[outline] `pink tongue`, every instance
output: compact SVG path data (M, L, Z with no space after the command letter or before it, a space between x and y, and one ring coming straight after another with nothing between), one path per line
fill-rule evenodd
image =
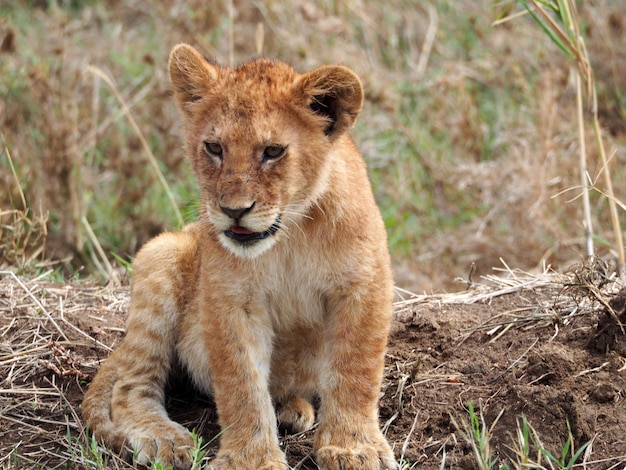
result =
M253 232L243 227L238 226L234 226L230 229L234 234L241 235L249 235L255 232Z

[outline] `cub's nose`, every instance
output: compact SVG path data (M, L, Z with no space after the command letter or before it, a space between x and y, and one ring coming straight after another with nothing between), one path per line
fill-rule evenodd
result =
M238 220L254 208L255 203L252 203L250 206L241 208L231 208L220 205L220 209L226 214L233 219Z

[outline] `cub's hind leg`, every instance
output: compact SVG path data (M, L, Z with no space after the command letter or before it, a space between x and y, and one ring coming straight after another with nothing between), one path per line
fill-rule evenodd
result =
M114 364L105 363L103 370L117 369L115 374L109 374L109 381L96 379L86 394L83 411L87 423L96 437L109 446L116 447L119 443L119 436L123 436L127 447L131 449L138 463L147 464L155 460L177 469L190 469L192 440L190 434L185 428L168 417L164 404L164 387L175 359L176 341L180 333L177 329L181 318L188 306L185 302L192 297L197 275L197 242L193 232L186 231L178 234L164 234L150 241L138 254L133 266L133 277L131 289L131 301L125 339L109 360ZM99 414L94 411L97 396L103 397L100 407L109 409L110 422L104 423L98 419L90 419ZM110 394L107 398L107 388Z
M279 404L277 415L280 428L292 433L300 433L308 430L314 425L315 413L314 408L310 401L300 396L293 396Z

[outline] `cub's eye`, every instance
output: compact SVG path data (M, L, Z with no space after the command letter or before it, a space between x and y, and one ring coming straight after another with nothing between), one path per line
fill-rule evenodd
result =
M204 142L204 148L207 153L212 156L215 156L221 158L223 153L223 151L222 147L219 143L215 142Z
M272 145L265 148L263 154L263 158L265 161L274 160L281 158L285 153L286 149L287 148L279 145Z

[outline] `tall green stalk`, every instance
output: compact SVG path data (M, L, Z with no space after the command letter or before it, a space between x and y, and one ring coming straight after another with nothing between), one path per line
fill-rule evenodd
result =
M577 95L578 129L580 141L580 166L584 219L583 223L585 231L587 253L590 257L594 255L593 240L593 231L589 198L589 190L594 188L587 173L587 158L585 142L585 125L582 83L586 85L586 97L591 106L592 123L607 192L599 191L607 197L614 234L618 261L617 271L620 276L626 277L626 263L623 239L617 207L618 202L615 198L611 176L598 117L596 86L592 68L590 64L584 40L580 31L578 15L575 0L512 0L512 2L521 4L546 34L572 61L577 70ZM502 19L496 23L500 23L519 17L519 12Z

